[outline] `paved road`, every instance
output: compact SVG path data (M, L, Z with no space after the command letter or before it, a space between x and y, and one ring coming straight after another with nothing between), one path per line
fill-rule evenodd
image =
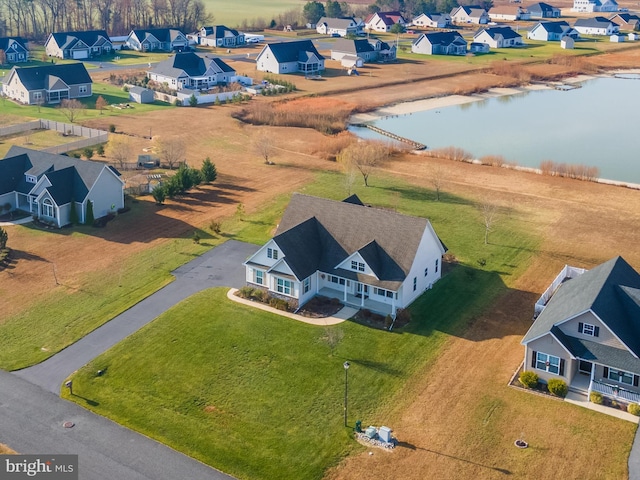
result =
M57 396L7 372L0 371L0 442L7 444L19 453L32 454L77 454L79 462L79 477L83 480L175 480L179 479L202 480L232 480L233 478L157 442L92 413L73 403L61 399ZM76 426L68 429L63 427L63 422L72 421Z
M629 476L629 480L640 480L640 428L637 428L636 435L632 447L628 461Z
M92 332L80 340L40 364L13 373L14 374L55 394L59 394L61 385L67 377L90 361L142 327L179 302L200 291L210 287L225 286L239 288L245 284L245 270L241 263L260 247L254 245L230 240L175 270L176 280Z

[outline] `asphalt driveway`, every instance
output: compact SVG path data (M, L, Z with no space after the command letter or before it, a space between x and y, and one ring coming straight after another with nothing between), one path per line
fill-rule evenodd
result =
M18 376L55 394L59 394L61 385L68 376L157 317L165 311L190 296L207 288L223 286L239 288L245 285L245 270L242 264L246 258L260 249L256 245L230 240L191 261L172 272L176 280L148 297L70 346L39 364L13 373Z

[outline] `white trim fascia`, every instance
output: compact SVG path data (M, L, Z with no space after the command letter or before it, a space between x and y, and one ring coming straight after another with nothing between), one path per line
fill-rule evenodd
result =
M608 331L623 345L634 358L638 359L639 357L631 350L627 344L620 339L598 315L590 309L589 311L593 314L596 319L604 326L605 326Z
M115 174L112 170L107 167L109 166L104 166L100 173L94 182L88 190L87 194L83 200L83 202L88 199L89 199L92 192L95 186L98 182L100 178L105 170L112 174L115 178L121 182L122 186L124 186L125 185L121 178ZM124 207L124 196L123 191L121 191L122 195L122 201ZM77 202L79 199L74 200Z
M555 326L559 326L562 324L588 312L592 310L588 309L565 319L558 323L553 324L552 327ZM521 341L521 345L525 345L542 337L548 333L550 333L550 329L549 329L542 334L532 339L531 339L526 343L523 342L525 341ZM524 337L526 337L528 333L531 329L535 323L535 320L534 322L527 332Z
M567 348L552 332L548 332L558 343L558 344L562 346L562 347L569 355L572 359L576 359L577 357L572 354Z
M249 261L258 255L268 247L269 247L271 243L275 244L278 248L279 252L282 252L281 248L278 245L274 238L271 238L261 247L252 255L246 259L244 263L242 264L246 266Z
M294 272L293 270L286 260L286 257L283 257L278 260L277 260L275 264L267 270L265 272L271 275L276 276L279 274L282 275L291 275L297 280L295 281L301 282L301 281ZM283 264L287 266L287 267L291 272L292 273L279 272L274 270L277 266Z

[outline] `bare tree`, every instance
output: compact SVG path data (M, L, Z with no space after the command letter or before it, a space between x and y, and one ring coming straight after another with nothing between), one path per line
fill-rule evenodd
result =
M108 106L107 100L103 98L105 97L99 96L96 100L95 106L97 110L99 110L101 116L102 114L104 109Z
M381 142L369 140L355 143L345 148L338 156L338 161L342 163L345 170L353 168L360 172L363 178L365 186L368 186L368 180L372 172L381 161L389 155L389 148Z
M107 147L108 151L108 155L116 161L118 165L121 169L125 169L126 164L130 158L131 152L131 148L130 143L128 138L118 135L119 136L112 135L108 143Z
M480 208L482 216L483 224L485 228L484 241L485 246L489 243L488 240L489 235L498 219L498 209L497 205L493 203L488 199L483 199L480 205Z
M271 165L275 164L269 159L274 155L274 151L275 147L272 138L265 133L262 133L254 142L254 147L257 153L264 159L266 165Z
M80 115L84 113L85 107L81 102L76 99L63 99L58 107L69 121L72 124Z
M6 54L5 50L1 49L0 50L0 65L4 65L6 62Z
M182 138L178 137L166 138L156 137L156 150L161 159L168 165L170 169L173 169L175 164L185 159L186 153L186 143Z
M432 167L430 173L430 181L435 191L436 197L436 201L440 201L440 193L444 183L446 179L446 171L439 165Z

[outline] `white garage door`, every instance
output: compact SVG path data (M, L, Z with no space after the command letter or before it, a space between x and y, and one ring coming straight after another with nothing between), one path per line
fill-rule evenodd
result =
M79 51L74 51L73 54L73 59L84 59L88 58L88 51L86 50L83 50Z

